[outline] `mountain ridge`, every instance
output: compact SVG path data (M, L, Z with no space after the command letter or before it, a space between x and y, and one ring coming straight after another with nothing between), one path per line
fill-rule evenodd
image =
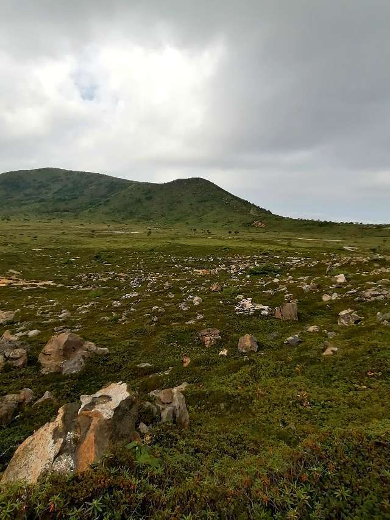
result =
M198 177L178 179L164 183L155 183L127 180L99 173L52 168L37 168L39 169L10 171L0 174L0 215L4 216L73 217L91 219L102 219L154 223L198 225L206 227L211 225L226 226L247 226L252 224L254 220L273 215L270 211L261 208L232 194L208 180Z

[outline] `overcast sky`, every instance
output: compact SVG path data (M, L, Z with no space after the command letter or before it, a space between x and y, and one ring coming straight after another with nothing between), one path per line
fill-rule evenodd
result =
M50 166L99 172L131 179L158 182L193 176L207 178L234 193L278 214L336 220L390 222L390 0L381 0L77 0L0 0L0 171Z

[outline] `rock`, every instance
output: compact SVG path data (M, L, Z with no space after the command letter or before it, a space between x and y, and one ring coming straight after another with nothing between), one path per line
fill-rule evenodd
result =
M27 365L27 353L25 349L19 348L15 348L17 349L8 350L3 353L4 357L4 363L7 364L7 363L13 366L14 367L19 368L23 367Z
M213 292L220 292L222 289L221 285L217 283L215 283L210 286L210 290Z
M359 301L379 301L386 300L390 298L390 291L383 289L379 287L373 287L371 288L366 290L362 292L360 296L355 300Z
M186 354L185 354L182 359L182 363L183 367L187 367L190 363L190 357Z
M55 399L53 395L50 391L45 391L45 392L41 398L36 401L33 405L34 406L38 406L44 403L53 402L55 402Z
M322 355L325 356L330 356L337 352L338 350L338 348L334 346L327 342L325 344L325 349Z
M250 334L246 334L240 338L238 344L238 350L240 353L257 352L258 348L258 344L256 338Z
M342 284L347 282L347 280L344 274L340 274L335 276L331 279L337 284Z
M35 337L40 334L40 331L38 329L34 329L34 330L29 331L27 335L30 339L31 338Z
M262 221L258 221L258 220L253 222L252 226L256 228L264 228L266 227L266 223L265 225Z
M145 423L141 422L138 427L139 431L143 434L147 434L149 432L149 428Z
M330 295L326 294L325 293L322 297L322 300L325 302L331 301L332 297Z
M228 353L228 351L225 347L225 349L223 349L219 352L219 356L224 356L226 357Z
M309 326L306 330L307 332L312 333L320 332L320 330L319 326L313 325L315 326Z
M341 326L350 326L355 325L361 322L363 318L359 316L356 312L351 309L348 309L344 310L339 313L338 324Z
M18 394L8 394L0 399L0 425L4 426L10 423L15 416L17 412L21 410L25 405L30 403L33 398L33 393L30 389L26 388L21 390Z
M254 313L256 309L255 304L252 303L252 298L242 298L237 304L235 307L235 312L238 314L245 314L250 315L254 314Z
M197 306L201 304L203 300L198 296L197 296L193 298L193 303L196 307Z
M289 344L289 345L294 347L298 345L298 344L302 342L298 334L297 334L287 338L284 342L284 344Z
M279 319L283 321L298 321L298 309L297 304L293 302L289 302L282 305L281 307L277 307L275 310L275 318Z
M19 311L0 311L0 325L6 325L13 322L16 314Z
M190 383L184 382L182 383L176 387L173 388L174 391L184 392L189 384Z
M207 328L199 332L198 337L204 344L207 347L217 344L221 339L220 332L218 329L214 328Z
M152 391L149 395L154 398L157 407L160 413L161 422L173 422L182 428L188 428L189 424L189 416L185 401L184 395L180 392L181 387L177 387L172 389L158 390Z
M0 372L5 365L9 365L14 367L19 368L23 367L27 365L27 351L31 347L26 343L19 341L16 336L12 335L9 331L6 331L0 340Z
M15 342L19 340L18 336L14 335L9 331L11 330L6 330L3 334L0 340L0 344L4 342Z
M377 315L377 321L380 323L386 322L390 321L390 312L385 313L383 314L380 312L378 312Z
M125 383L114 383L104 388L92 395L85 395L80 398L81 403L72 403L61 407L56 418L43 426L21 444L15 453L2 477L1 484L19 481L23 481L27 483L35 483L42 474L47 471L57 471L61 473L82 472L89 468L90 464L99 461L104 454L108 451L110 444L120 444L128 442L135 433L135 422L137 417L138 403L135 394L129 391Z
M38 359L42 367L41 372L44 374L55 372L65 374L70 374L79 372L84 366L87 358L94 354L107 354L109 349L96 347L93 343L85 341L78 335L71 333L62 333L52 337L41 352Z
M149 363L145 362L146 363L142 363L135 365L139 368L149 368L153 367L153 365Z

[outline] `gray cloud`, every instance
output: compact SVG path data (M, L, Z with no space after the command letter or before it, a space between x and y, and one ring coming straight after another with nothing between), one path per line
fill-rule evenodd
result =
M26 0L22 3L0 0L0 142L1 170L51 165L70 168L92 170L140 180L163 181L186 176L204 176L241 196L280 214L347 220L390 221L389 199L390 195L390 69L389 2L378 0L342 0L336 3L319 0L187 1L124 1L83 0L72 5L62 0Z

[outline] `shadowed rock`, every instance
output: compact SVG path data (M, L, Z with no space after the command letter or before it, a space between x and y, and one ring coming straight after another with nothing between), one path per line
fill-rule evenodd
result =
M185 401L184 395L182 393L186 385L184 384L178 387L169 389L151 391L150 396L154 398L156 406L161 418L161 422L173 422L182 428L188 428L189 424L189 416Z
M25 388L16 394L8 394L0 399L0 425L4 426L10 423L15 416L24 406L32 401L33 397L33 393L29 388Z
M108 349L98 347L93 343L85 341L78 335L71 333L62 333L52 337L41 352L38 359L42 367L41 371L43 374L55 372L55 373L70 374L80 372L85 364L85 360L93 354L104 354L108 353Z
M29 350L30 346L26 343L19 341L17 337L12 335L8 330L3 335L0 340L0 371L7 364L18 368L26 366L27 362L27 351Z

